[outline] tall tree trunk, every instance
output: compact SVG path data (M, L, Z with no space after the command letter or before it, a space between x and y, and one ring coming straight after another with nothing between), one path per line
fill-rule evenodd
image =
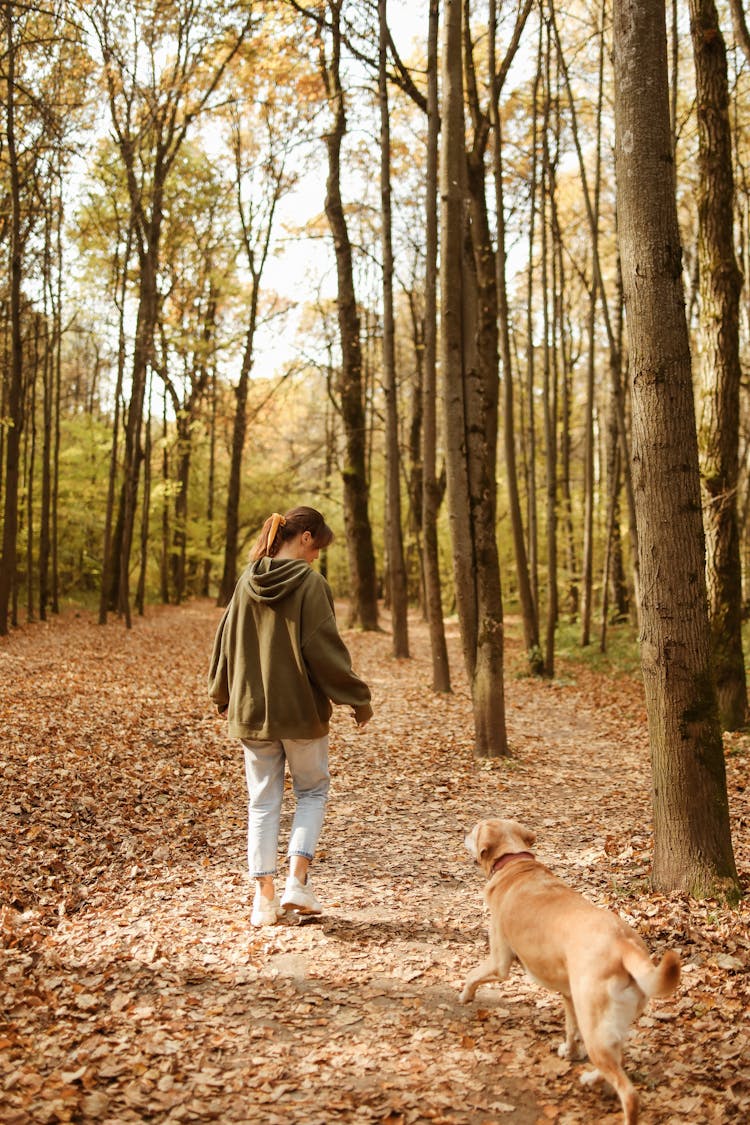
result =
M169 479L170 480L167 414L167 389L165 383L162 407L162 477L163 489L161 531L160 574L160 599L163 604L169 604L169 574L170 538Z
M41 461L41 493L38 572L39 576L38 603L40 620L46 620L49 597L49 578L51 519L51 493L52 415L54 358L58 343L59 320L54 291L52 265L52 215L48 209L46 216L45 233L43 296L43 313L45 324L45 346L44 359L41 370L42 384L42 438ZM50 307L52 311L52 331L50 334L49 313Z
M423 394L423 457L422 526L423 530L425 603L430 635L433 691L451 692L450 673L443 618L437 526L438 515L442 494L436 473L437 421L437 273L438 227L437 196L439 116L438 101L438 54L439 0L430 0L428 40L428 129L426 183L426 235L424 387Z
M600 649L605 652L607 626L610 618L617 623L627 621L630 615L630 601L623 557L623 548L620 523L620 497L622 484L621 455L616 408L610 388L604 436L605 445L607 509L605 549L602 583L602 598L600 636Z
M7 418L7 405L8 383L10 370L9 353L10 344L9 311L8 302L4 299L0 299L0 314L2 318L0 322L0 339L2 343L2 379L0 379L0 417ZM4 501L5 436L5 426L0 426L0 504Z
M144 453L143 492L140 533L139 572L134 602L137 613L142 617L145 613L145 601L148 560L149 528L150 516L151 482L152 473L151 464L152 443L151 436L151 411L152 375L149 380L146 416Z
M581 645L585 647L590 643L593 603L594 509L594 439L596 347L596 316L598 289L596 271L592 271L592 276L589 295L589 313L587 329L588 348L587 363L584 449L584 518L581 581ZM595 159L592 237L598 241L599 233L600 192L601 184L602 112L604 92L604 59L605 51L604 32L606 0L603 0L600 12L596 124L596 152Z
M464 136L461 0L446 0L443 63L444 108L440 184L441 204L441 341L448 492L453 551L455 587L465 661L471 687L475 730L475 753L484 757L507 755L502 660L502 607L494 519L495 469L493 437L497 432L497 371L495 366L494 420L492 383L484 382L477 337L479 325L477 266L478 250L485 246L476 195L469 212L467 193L467 165ZM470 235L469 220L479 222L481 228Z
M582 648L590 644L593 595L594 505L594 417L595 409L596 325L597 283L592 278L589 301L587 332L587 343L586 396L584 422L584 496L583 541L581 573L581 642Z
M697 195L699 227L700 318L699 322L701 399L699 437L707 555L706 562L713 662L721 722L725 729L734 730L746 724L748 701L741 632L742 590L737 501L741 370L739 348L739 306L742 278L736 259L734 244L734 186L726 54L714 0L690 0L691 27L696 73L696 108L699 130L699 171Z
M532 88L532 143L530 181L530 211L528 245L528 264L526 298L526 337L527 341L526 372L527 428L526 484L529 570L532 597L538 624L540 621L538 523L536 463L537 457L536 412L536 360L534 342L534 324L536 312L534 298L534 271L538 185L538 169L539 89L542 77L543 53L543 22L540 18L536 65Z
M212 563L212 556L214 540L216 460L216 425L218 396L216 362L212 366L209 387L209 456L206 507L206 516L207 526L201 590L201 597L208 598L210 594Z
M553 352L556 369L555 382L559 390L560 439L559 444L559 484L561 499L561 522L566 554L566 581L565 604L570 620L576 620L579 607L579 572L573 516L573 504L571 484L571 420L573 400L573 369L566 311L566 287L563 244L559 221L556 182L550 198L555 338L557 342ZM556 114L555 133L556 153L560 146L560 129L559 114Z
M187 529L190 471L192 452L192 413L181 409L177 415L176 432L177 491L175 497L171 558L172 596L174 604L180 605L185 598Z
M342 0L328 0L331 40L331 57L329 62L321 61L332 121L325 138L328 160L325 211L333 238L337 272L337 305L341 350L341 365L336 388L345 439L345 462L343 470L344 512L350 583L350 623L359 625L366 630L378 629L378 616L375 559L369 513L369 487L366 466L366 429L359 313L355 293L352 250L341 192L341 149L346 130L345 98L340 76Z
M383 294L383 374L386 416L386 518L393 654L397 658L408 658L409 652L407 614L407 588L401 519L399 438L394 312L393 305L393 261L391 195L391 157L389 107L386 66L388 45L387 0L378 0L379 46L378 84L380 111L380 170Z
M238 211L242 227L244 248L251 280L251 291L243 355L238 383L234 389L235 403L229 476L226 503L223 568L216 604L226 606L231 599L237 580L239 517L244 449L247 432L247 407L250 379L255 359L255 340L258 323L260 295L264 270L270 250L277 204L284 190L284 171L283 160L279 168L272 160L273 169L267 220L263 230L254 230L252 214L246 215L242 189L244 172L242 131L238 121L234 130L235 188ZM206 342L215 329L216 302L214 297L204 333Z
M7 406L9 426L7 431L5 454L5 484L2 550L0 562L0 636L8 633L13 591L16 586L20 440L23 428L23 350L21 312L22 244L22 221L20 201L20 179L16 138L14 5L6 2L4 9L6 40L6 72L5 139L7 151L10 201L10 368Z
M424 569L422 559L422 493L423 489L422 446L424 379L424 314L419 297L413 285L406 295L409 307L414 366L410 389L406 447L407 464L405 473L407 506L405 557L407 596L409 600L417 600L424 619L427 620L424 589Z
M558 30L555 9L550 6L550 24L556 41L558 64L565 82L571 119L572 133L578 159L585 209L591 233L594 273L600 298L609 348L609 370L618 426L618 437L621 447L621 458L628 509L634 586L636 591L636 605L639 606L639 559L638 536L630 461L629 441L625 416L623 387L620 381L621 371L621 354L609 310L609 305L601 267L594 206L588 186L587 164L584 158L577 122L576 104Z
M616 165L620 243L630 351L634 480L641 560L641 656L652 754L654 830L654 883L659 890L680 890L696 896L739 893L731 839L723 747L715 686L713 680L700 499L700 481L689 341L685 314L669 110L665 14L663 0L618 0L614 9Z
M40 334L40 317L34 316L34 327L33 360L30 367L27 390L28 404L26 410L28 421L25 434L26 445L24 474L25 482L27 518L27 557L26 564L27 608L26 613L27 623L35 620L34 605L34 507L37 433L36 416L36 389L39 378L40 358L39 338ZM44 321L45 329L49 326L45 317Z
M131 381L131 393L125 430L125 473L121 500L122 516L119 526L121 536L119 544L118 611L124 617L127 628L131 627L129 569L137 506L141 464L143 460L142 433L144 400L148 369L152 359L153 343L158 311L157 282L161 225L161 197L157 196L153 201L154 218L150 226L147 251L141 255L140 288Z
M62 398L62 353L63 259L62 236L63 219L62 183L61 181L57 229L57 257L56 344L54 356L53 442L53 462L51 500L51 609L54 614L60 613L59 529L60 456L62 443L61 426Z
M506 260L505 215L502 156L502 138L496 56L497 16L496 0L490 0L490 14L489 65L491 80L490 114L494 140L493 157L497 238L496 280L499 332L499 347L503 377L503 434L509 508L516 566L518 589L527 659L530 672L538 676L544 670L539 640L539 626L537 610L533 595L525 541L517 472L513 376L506 277Z
M544 652L545 674L551 678L554 674L555 650L555 635L559 614L557 545L557 502L558 498L557 437L557 385L554 358L554 343L551 338L550 300L555 301L555 286L550 284L549 225L547 215L547 206L554 190L549 147L551 84L551 53L548 27L545 57L545 104L542 129L543 163L541 190L541 262L543 329L543 407L545 447L546 527L547 551L547 607Z
M119 299L115 295L115 302L118 309L118 340L117 369L108 480L104 535L102 553L102 574L98 624L106 624L108 606L111 602L113 584L115 580L113 576L113 536L112 529L118 469L118 457L122 391L126 358L125 308L129 267L132 249L133 226L132 219L128 227L119 285Z
M237 557L239 530L239 510L242 462L247 426L247 403L250 374L253 362L253 343L256 318L251 308L250 325L246 334L245 345L238 383L234 389L235 407L232 434L232 444L226 506L224 560L223 571L217 601L218 606L226 606L231 598L237 581ZM253 295L253 306L256 306L255 289Z

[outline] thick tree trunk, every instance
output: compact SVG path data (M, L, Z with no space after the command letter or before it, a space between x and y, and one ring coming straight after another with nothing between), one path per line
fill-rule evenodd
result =
M730 833L724 759L716 693L712 675L698 455L688 333L684 304L668 95L665 14L663 0L618 0L614 9L616 160L620 243L631 362L634 487L640 544L641 578L641 655L652 753L654 828L654 883L660 890L682 890L697 896L738 893L738 884Z
M699 321L701 397L699 444L701 460L707 556L707 583L711 624L712 656L722 726L733 731L746 723L748 702L741 630L742 590L737 500L741 369L739 350L739 304L742 280L734 249L734 189L726 53L714 0L690 0L691 27L696 71L697 113L699 132L699 173L697 193L699 228L700 317Z

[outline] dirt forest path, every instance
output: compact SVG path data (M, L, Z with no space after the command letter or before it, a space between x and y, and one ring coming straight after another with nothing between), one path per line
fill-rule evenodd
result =
M462 677L456 628L449 628L455 694L438 698L431 692L427 633L416 617L411 620L412 660L393 661L388 634L345 633L356 668L373 686L375 719L363 733L341 709L332 724L332 794L313 881L327 911L320 920L256 931L249 926L251 892L245 872L245 793L240 754L205 698L206 663L219 611L206 601L152 610L129 632L117 623L101 629L86 614L24 628L0 642L0 922L0 1122L107 1122L387 1123L612 1125L622 1120L617 1101L606 1090L579 1087L580 1066L557 1058L562 1025L561 1003L515 969L505 984L484 986L471 1006L456 1002L463 977L487 950L481 877L463 849L463 831L484 814L513 815L536 830L538 856L598 904L613 906L637 927L655 954L674 946L684 959L684 980L674 997L652 1003L630 1042L626 1065L641 1095L643 1124L750 1120L749 911L655 895L649 891L650 813L646 725L641 690L636 682L566 666L553 684L507 674L506 691L511 761L479 762L472 757L470 705ZM737 859L747 889L750 858L746 783L750 738L729 738L727 757ZM285 801L284 843L292 807Z

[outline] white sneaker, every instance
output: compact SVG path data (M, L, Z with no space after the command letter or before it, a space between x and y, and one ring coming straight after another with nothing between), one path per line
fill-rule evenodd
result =
M302 883L294 876L289 876L286 881L285 888L281 901L281 908L286 911L296 911L302 914L317 914L322 913L323 909L322 905L317 898L308 879L307 883Z
M284 911L279 901L278 896L274 895L273 899L269 900L256 893L254 900L251 918L251 926L258 927L276 924L283 915Z

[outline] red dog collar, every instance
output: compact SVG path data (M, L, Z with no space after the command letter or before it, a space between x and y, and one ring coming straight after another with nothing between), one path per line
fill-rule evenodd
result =
M528 852L521 852L517 853L506 853L495 860L490 871L490 877L511 861L521 859L534 859L533 853Z

